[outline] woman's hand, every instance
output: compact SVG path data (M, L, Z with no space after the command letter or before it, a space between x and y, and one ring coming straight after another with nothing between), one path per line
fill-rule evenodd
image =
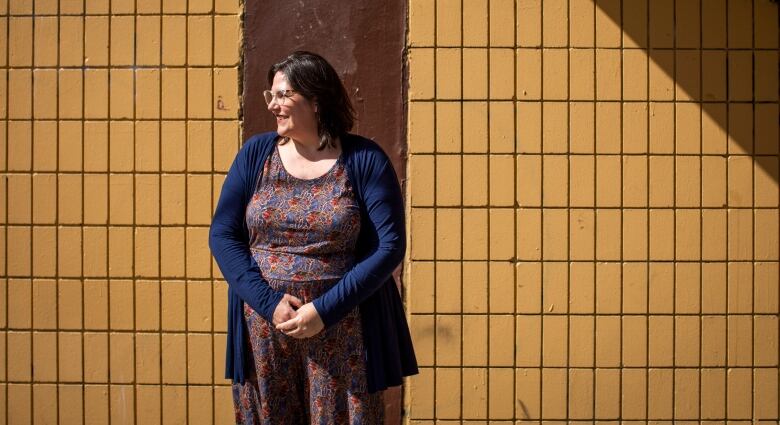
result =
M301 339L310 337L316 335L324 328L324 324L313 304L310 302L300 307L296 312L294 317L276 326L276 329L289 336Z
M295 317L299 313L292 307L301 308L304 303L298 298L289 294L284 294L283 298L278 304L273 314L273 324L277 326L282 323L285 323Z

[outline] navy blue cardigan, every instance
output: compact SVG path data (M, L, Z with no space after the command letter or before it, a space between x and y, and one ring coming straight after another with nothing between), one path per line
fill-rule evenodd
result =
M376 143L360 136L349 134L342 138L342 150L349 179L354 189L361 212L361 228L356 247L356 263L330 290L312 302L326 327L332 326L357 306L360 310L367 374L368 391L373 392L401 384L403 377L418 373L416 360L402 303L392 275L393 269L403 260L405 249L405 231L403 199L395 172L387 156ZM212 221L209 236L209 247L228 285L228 327L225 377L241 383L245 382L247 363L252 361L243 312L244 301L269 322L284 293L273 290L263 277L249 250L249 239L244 210L252 196L266 160L272 151L278 136L274 131L251 136L241 148L228 171Z

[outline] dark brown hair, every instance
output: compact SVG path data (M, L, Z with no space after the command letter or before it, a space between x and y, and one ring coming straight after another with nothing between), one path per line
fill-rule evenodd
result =
M267 77L269 85L273 84L273 79L277 72L281 72L285 75L293 90L299 93L307 99L316 102L318 106L317 117L318 134L320 138L320 144L319 149L323 149L327 146L335 147L334 142L336 138L345 134L352 129L355 119L355 112L345 88L335 69L320 55L306 51L296 51L270 67Z

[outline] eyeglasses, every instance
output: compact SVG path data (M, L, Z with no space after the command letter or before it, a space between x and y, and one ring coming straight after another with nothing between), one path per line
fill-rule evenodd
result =
M279 90L275 92L268 90L263 91L263 95L265 100L268 105L275 99L278 105L284 105L286 98L291 98L294 92L296 91L289 89L285 90Z

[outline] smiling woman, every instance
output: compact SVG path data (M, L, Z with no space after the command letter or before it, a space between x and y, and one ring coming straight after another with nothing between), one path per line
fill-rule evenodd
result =
M354 122L353 108L337 73L321 56L307 52L296 52L269 68L268 79L271 88L263 93L270 111L276 118L277 131L253 135L240 150L226 178L209 235L212 252L229 286L229 320L226 377L233 379L234 407L238 423L322 423L378 424L383 422L382 389L401 384L402 377L417 373L417 365L400 297L391 274L405 254L405 232L403 200L396 174L385 153L373 141L348 133Z

